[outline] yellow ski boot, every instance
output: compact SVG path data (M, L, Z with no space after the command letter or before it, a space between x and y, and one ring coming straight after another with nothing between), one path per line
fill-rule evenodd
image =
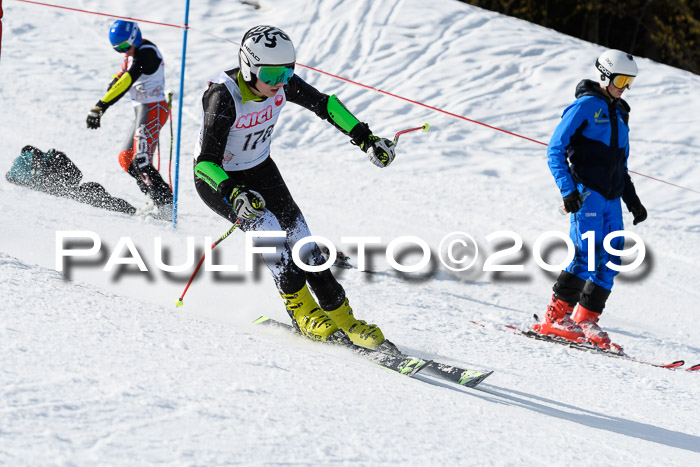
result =
M354 345L370 349L375 349L384 343L385 339L382 332L378 326L374 324L368 324L362 320L358 320L354 317L352 309L349 304L349 300L346 298L339 308L331 311L326 311L326 313L337 325L341 329L348 335Z
M341 331L337 337L333 335L339 331L338 326L318 305L305 283L304 288L293 294L280 294L284 300L287 311L292 318L295 326L301 334L313 340L324 341L332 340L336 338L343 338Z

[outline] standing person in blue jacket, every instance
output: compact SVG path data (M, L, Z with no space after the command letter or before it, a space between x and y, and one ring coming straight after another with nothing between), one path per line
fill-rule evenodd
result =
M603 239L611 232L623 230L621 199L633 215L633 225L637 224L647 219L647 212L637 195L627 169L627 160L629 156L629 117L630 107L621 97L626 89L630 89L638 70L632 55L617 50L607 50L596 60L596 70L599 74L599 81L581 80L576 89L576 101L566 108L548 146L548 164L563 198L565 210L571 214L570 235L576 247L574 259L560 275L553 288L554 293L543 321L534 325L533 330L545 335L553 335L574 341L589 342L607 350L611 345L610 338L597 324L611 291L616 272L605 265L609 262L620 265L619 257L608 254L603 248ZM589 242L581 237L589 231L595 234L595 270L588 271ZM625 238L617 237L612 242L612 248L622 249Z

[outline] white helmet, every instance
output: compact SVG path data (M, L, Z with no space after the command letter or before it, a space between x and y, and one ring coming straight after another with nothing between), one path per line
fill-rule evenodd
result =
M253 86L258 78L259 71L262 66L284 66L293 69L296 59L294 46L289 36L280 29L272 26L262 25L251 28L244 34L239 51L239 65L244 80Z
M638 69L636 64L632 55L619 50L612 49L605 52L599 56L595 63L596 69L600 74L599 81L605 88L616 76L621 75L634 78L637 75ZM625 87L629 88L633 80L629 79L619 87L613 80L613 84L620 88Z

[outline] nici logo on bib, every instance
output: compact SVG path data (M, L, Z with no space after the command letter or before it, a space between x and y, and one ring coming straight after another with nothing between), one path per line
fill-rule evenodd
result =
M273 115L273 108L271 104L263 110L259 112L253 112L239 117L236 123L235 128L250 128L256 125L261 124L271 119Z

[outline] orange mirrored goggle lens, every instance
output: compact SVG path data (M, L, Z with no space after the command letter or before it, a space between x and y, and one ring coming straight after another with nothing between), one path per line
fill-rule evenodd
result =
M634 76L621 75L617 75L612 78L612 83L616 88L621 89L626 88L631 89L631 86L635 78Z

